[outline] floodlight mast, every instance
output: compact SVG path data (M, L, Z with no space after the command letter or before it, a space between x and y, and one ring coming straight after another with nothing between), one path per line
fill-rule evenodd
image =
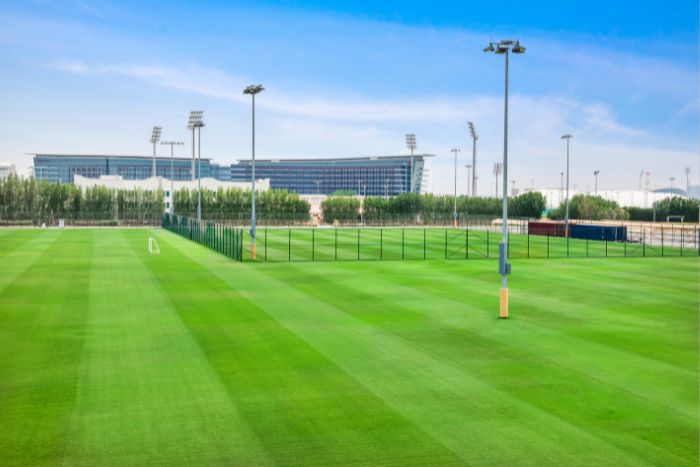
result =
M169 210L171 215L174 214L174 187L173 183L174 177L174 154L173 147L176 146L184 145L184 142L174 141L162 141L161 145L170 145L171 159L170 184L170 197L171 201Z
M471 180L471 173L472 165L467 164L465 167L467 170L467 193L468 195L471 194L470 182Z
M458 225L457 214L457 160L458 154L461 150L458 148L454 148L450 150L454 155L454 187L453 210L453 225L456 229Z
M255 175L255 95L266 89L260 84L247 86L243 91L244 94L251 95L252 99L252 157L251 174L252 178L251 201L251 227L250 231L251 241L251 257L254 262L256 258L256 206Z
M686 196L690 197L690 179L691 167L686 167L684 171L686 176Z
M570 172L569 174L570 164L570 139L574 136L570 134L564 134L561 138L566 140L566 196L565 219L565 235L568 239L569 235L569 207L570 201L569 192Z
M405 135L407 148L410 150L411 159L410 168L410 179L409 184L410 188L410 192L413 193L415 188L414 187L415 172L414 165L414 151L417 147L415 134L411 133Z
M154 177L156 176L156 146L161 137L162 127L154 126L152 131L152 135L150 141L153 145L153 155L152 168L152 172L151 176Z
M594 195L598 196L597 195L598 179L598 176L600 172L600 170L594 170L595 183L594 188Z
M511 51L515 54L521 54L525 53L525 47L520 44L519 40L502 40L498 43L490 42L488 46L484 48L484 52L493 52L500 55L505 55L504 130L503 180L503 205L502 234L501 243L499 249L499 272L502 277L502 285L500 293L500 303L499 318L508 319L508 295L507 276L510 272L510 264L507 262L508 254L507 248L508 244L508 225L507 225L508 213L508 121L509 57Z
M198 192L197 215L197 220L201 220L202 213L201 208L201 128L205 126L202 120L203 118L203 111L191 111L188 127L193 130L192 151L192 178L194 181L195 165L194 166L195 158L195 130L197 130L198 138L197 137L198 149L198 161L197 168Z
M473 122L468 122L468 125L472 139L472 150L472 166L471 193L473 197L476 197L477 186L476 159L476 142L478 138Z

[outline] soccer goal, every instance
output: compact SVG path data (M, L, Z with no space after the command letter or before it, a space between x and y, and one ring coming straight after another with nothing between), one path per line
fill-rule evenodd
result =
M159 254L160 252L159 246L157 241L154 237L149 237L148 248L149 254Z

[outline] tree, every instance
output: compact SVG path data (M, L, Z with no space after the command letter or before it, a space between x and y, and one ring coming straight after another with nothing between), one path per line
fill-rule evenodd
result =
M326 199L321 203L321 207L324 222L330 224L338 222L355 222L359 216L360 202L358 198L345 196L334 196Z
M546 208L546 201L545 196L538 192L532 191L531 192L527 192L515 197L511 198L509 202L509 215L516 217L524 217L538 219L540 218L542 213Z

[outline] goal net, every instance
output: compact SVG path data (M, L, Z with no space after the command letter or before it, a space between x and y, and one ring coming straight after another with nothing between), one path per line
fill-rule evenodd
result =
M154 237L149 237L148 248L149 254L159 254L160 252L159 246L157 241Z

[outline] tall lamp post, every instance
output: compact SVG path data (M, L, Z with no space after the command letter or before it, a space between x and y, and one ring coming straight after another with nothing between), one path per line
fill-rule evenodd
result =
M473 122L468 122L468 125L472 139L472 181L471 185L472 189L472 196L476 198L476 192L477 186L476 179L477 181L476 164L476 142L478 138Z
M525 53L525 48L520 44L519 40L502 40L497 43L491 42L484 50L484 52L492 52L501 55L505 55L505 77L504 122L503 188L502 236L499 248L499 272L502 277L502 285L500 293L500 308L499 317L504 319L508 317L508 298L507 275L510 274L510 265L507 261L508 255L507 249L508 241L508 228L507 224L508 214L507 182L508 154L508 90L509 82L508 77L510 52L517 54L521 54Z
M569 189L570 175L569 171L570 165L570 140L573 136L570 134L564 134L561 138L566 140L566 197L565 220L565 236L568 237L569 235L569 201L570 203L569 194Z
M503 168L503 163L494 163L493 170L493 174L495 178L495 197L498 198L498 181L499 177L502 172ZM504 182L504 187L506 183L507 182Z
M560 205L563 201L564 181L564 180L564 171L560 172Z
M162 141L161 145L170 145L171 159L170 184L170 215L174 214L174 193L173 189L174 185L173 186L174 174L174 153L173 146L180 146L185 144L182 142L174 141Z
M197 216L197 220L201 221L201 217L202 213L201 208L201 127L205 126L203 122L203 111L191 111L188 124L188 128L193 130L193 147L192 145L193 153L193 178L195 173L194 168L195 142L195 130L197 130L198 156L197 172L198 188Z
M410 188L410 192L413 193L414 191L414 180L415 176L414 161L414 151L417 147L415 134L406 134L405 136L407 148L410 150L411 159L410 174L410 180L409 184Z
M686 181L686 196L690 196L690 177L691 169L690 167L686 167L685 169Z
M595 170L593 173L595 178L594 191L594 195L598 196L597 195L598 179L598 176L600 172L600 170Z
M669 178L670 182L670 188L672 191L673 187L673 182L675 181L675 177L671 177Z
M153 145L153 150L152 171L151 176L154 177L156 176L156 146L161 137L162 127L154 126L152 131L152 135L150 141Z
M454 148L450 150L454 155L454 187L453 210L453 226L456 228L458 224L457 219L457 157L460 150L459 148Z
M266 89L260 84L247 86L243 91L244 94L251 95L252 99L252 160L251 173L252 181L251 204L251 227L250 231L251 241L251 257L254 262L256 258L256 202L255 179L255 95Z
M471 180L471 173L472 165L467 164L465 167L467 170L467 193L468 195L471 194L470 182Z

